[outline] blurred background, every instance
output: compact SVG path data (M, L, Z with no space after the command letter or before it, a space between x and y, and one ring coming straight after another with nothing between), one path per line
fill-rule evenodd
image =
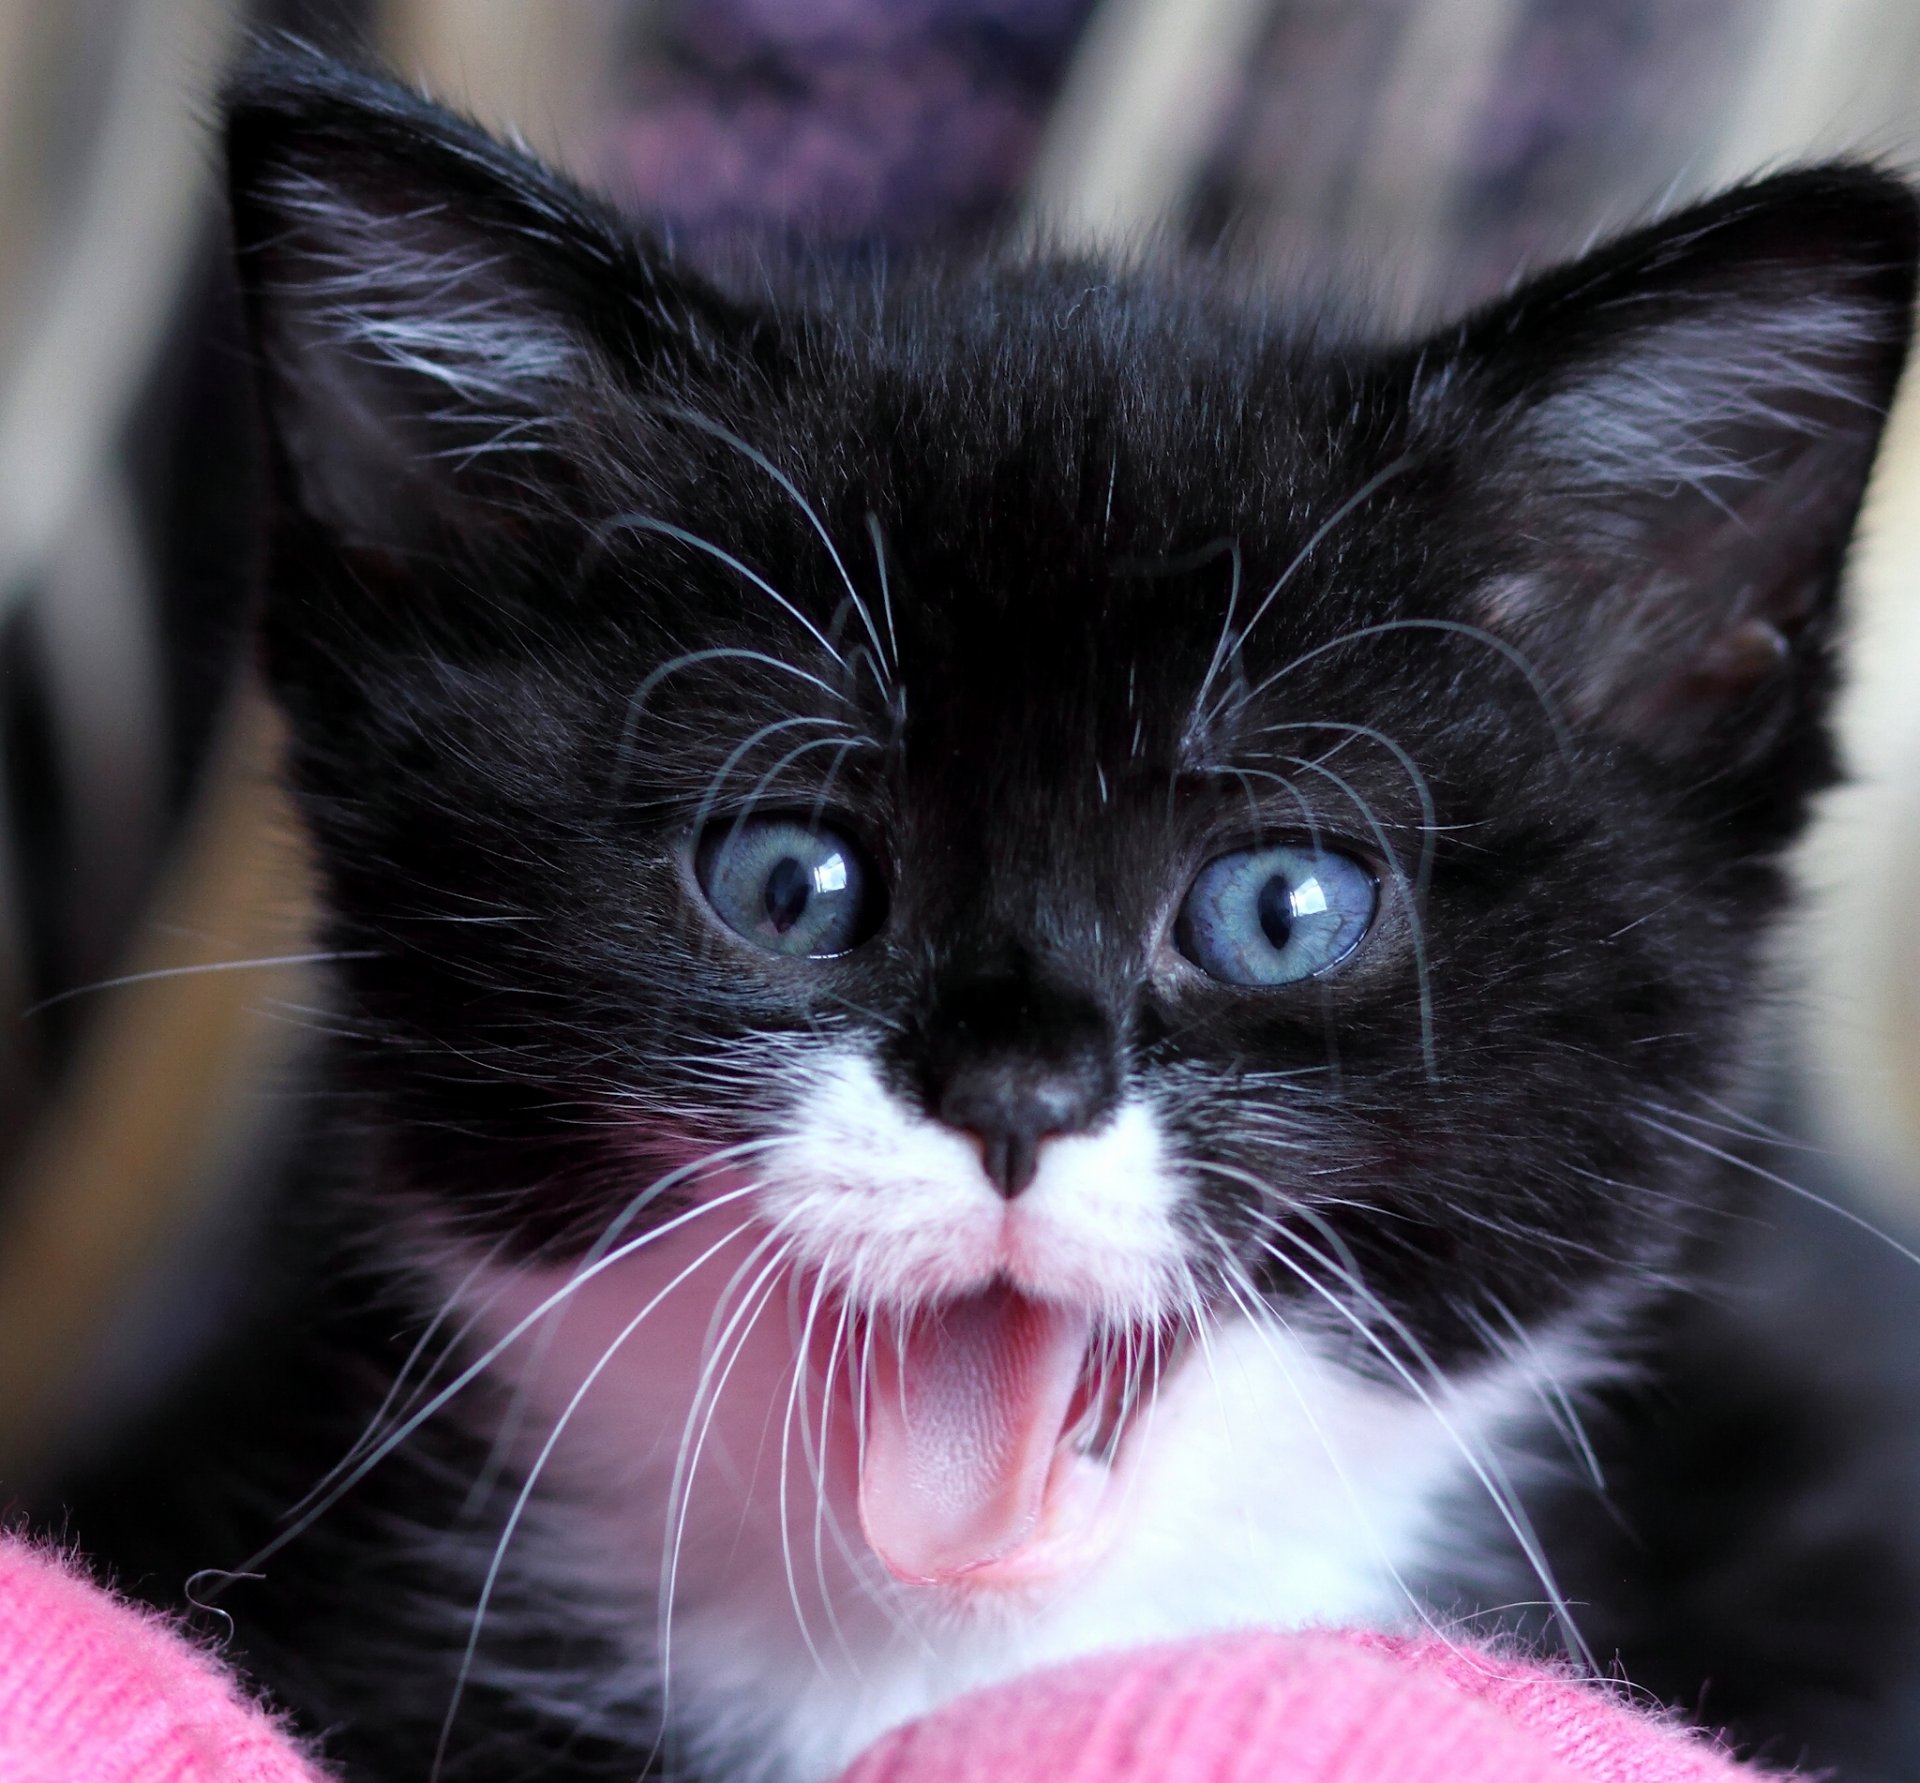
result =
M272 784L273 727L247 677L243 619L253 501L245 366L225 271L209 114L222 74L249 31L277 27L367 49L668 227L691 253L743 227L786 228L860 249L990 239L1039 224L1067 241L1187 241L1255 270L1334 267L1376 284L1390 316L1410 323L1497 289L1520 267L1713 184L1815 151L1868 151L1920 166L1920 7L1911 0L536 0L0 0L0 1481L11 1487L143 1392L215 1322L261 1185L296 1127L299 1056L324 1020L310 979L302 859ZM1896 416L1857 563L1857 666L1843 721L1856 779L1832 804L1804 859L1819 905L1793 936L1792 1120L1871 1219L1898 1235L1920 1224L1920 387Z

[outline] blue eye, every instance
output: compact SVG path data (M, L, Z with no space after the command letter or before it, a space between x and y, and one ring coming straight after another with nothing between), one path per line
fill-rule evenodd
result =
M831 827L791 818L770 817L720 821L710 825L701 837L696 857L697 876L711 906L730 928L769 952L788 956L829 957L849 951L874 932L881 912L877 886L853 843Z
M1188 893L1175 924L1175 940L1181 951L1210 976L1237 985L1276 986L1310 978L1335 966L1357 947L1373 923L1379 897L1373 873L1347 855L1303 845L1244 850L1219 857L1202 869Z

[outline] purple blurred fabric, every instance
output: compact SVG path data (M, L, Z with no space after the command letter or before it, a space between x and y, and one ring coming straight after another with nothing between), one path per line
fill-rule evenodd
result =
M771 226L850 243L970 237L992 228L1021 184L1091 0L683 0L631 74L611 147L614 180L641 206L693 239Z

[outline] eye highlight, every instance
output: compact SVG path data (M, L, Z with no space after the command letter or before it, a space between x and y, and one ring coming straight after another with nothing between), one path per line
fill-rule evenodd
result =
M786 817L753 817L714 822L701 835L695 858L696 875L710 906L729 928L770 953L792 957L830 958L848 952L874 933L884 912L877 881L853 841L830 825Z
M1278 987L1329 971L1354 951L1371 927L1379 904L1374 874L1357 860L1335 851L1300 844L1237 851L1218 857L1202 869L1187 894L1175 923L1174 939L1182 954L1211 976L1230 984Z

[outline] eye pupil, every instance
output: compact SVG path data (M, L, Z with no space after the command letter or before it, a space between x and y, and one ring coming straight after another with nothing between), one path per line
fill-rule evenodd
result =
M784 936L796 924L804 913L811 893L813 877L799 859L786 855L775 863L767 875L764 896L765 913L775 932Z
M1277 950L1286 946L1294 928L1294 915L1292 901L1292 887L1285 874L1276 874L1264 882L1258 897L1257 913L1260 926L1268 942Z

